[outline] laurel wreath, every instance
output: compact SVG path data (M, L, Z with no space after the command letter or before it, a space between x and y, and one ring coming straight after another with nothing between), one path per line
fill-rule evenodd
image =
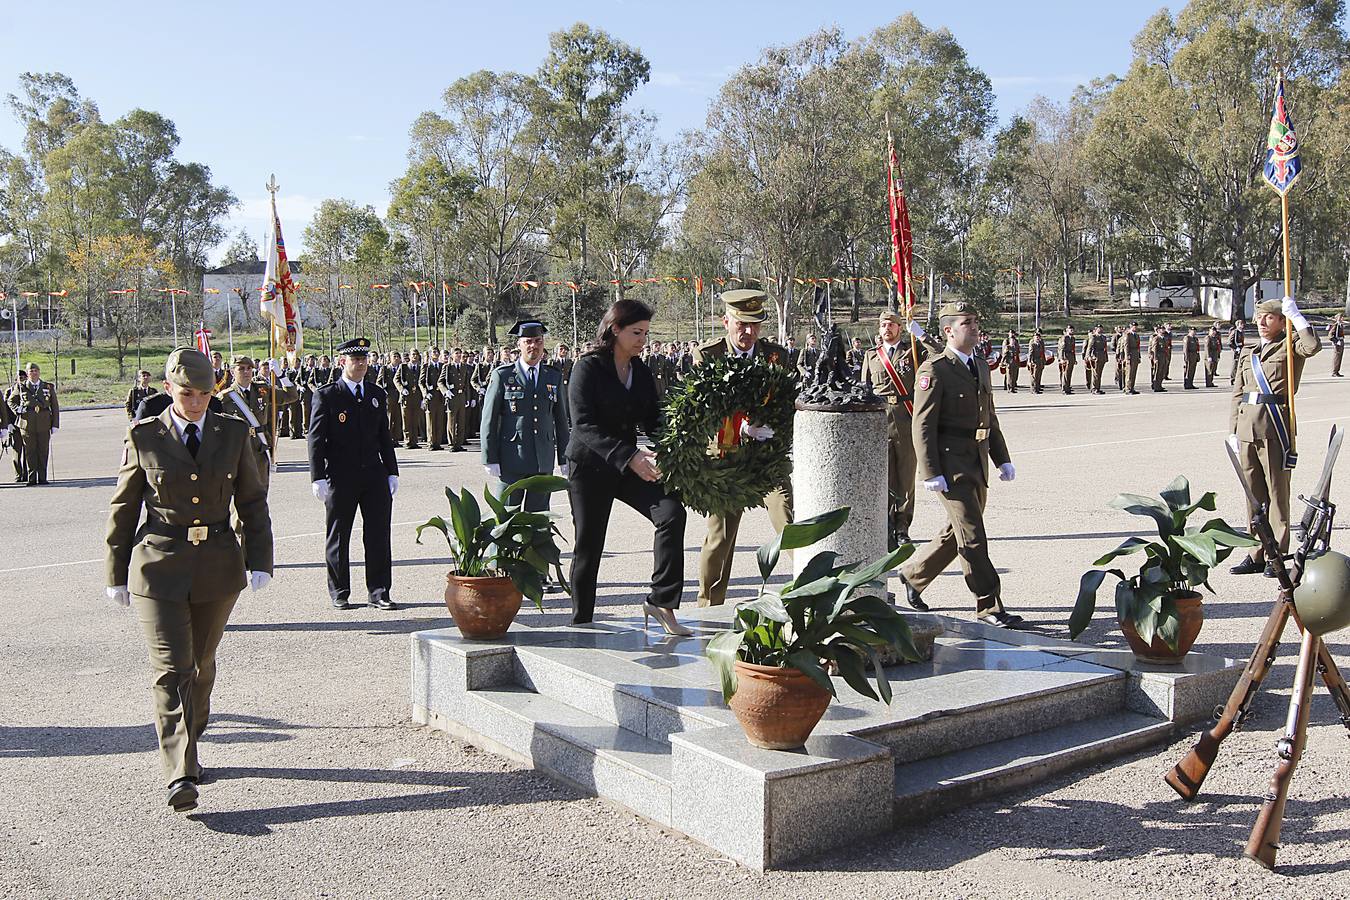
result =
M665 428L656 441L657 459L664 484L680 493L684 505L701 513L725 515L764 505L765 495L788 484L791 474L791 448L794 405L798 390L791 370L767 360L719 357L696 366L680 384L672 386L667 395ZM738 412L747 414L751 425L769 425L775 436L763 442L743 438L739 445L719 454L713 445L723 421Z

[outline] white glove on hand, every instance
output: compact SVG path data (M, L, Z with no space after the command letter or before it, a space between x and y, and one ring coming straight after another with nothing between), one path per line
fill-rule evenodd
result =
M1226 444L1230 447L1235 454L1239 452L1239 440L1237 434L1230 434L1226 440Z
M127 586L123 585L122 586L108 587L105 588L106 597L122 607L129 607L130 599L130 594Z
M259 571L250 571L249 576L250 588L254 593L263 589L269 584L272 579L271 575L265 572Z
M323 479L312 482L311 486L313 494L320 501L326 503L330 494L330 483L328 479Z
M501 473L500 464L489 464L484 467L487 474L494 478L500 479Z
M1308 322L1301 312L1294 298L1286 295L1281 301L1282 313L1292 324L1296 330L1301 330L1308 327Z
M775 432L772 427L766 425L760 426L751 425L748 420L742 423L740 430L741 436L760 442L766 441L774 437Z
M388 484L391 496L391 498L397 493L399 482L399 476L395 475L390 475L388 478Z
M0 444L7 440L9 433L9 427L0 428Z
M1016 478L1015 466L1010 462L999 465L999 479L1006 482L1011 482Z
M948 491L948 485L945 476L938 476L934 478L923 481L924 488L930 492L945 493Z
M912 321L907 324L907 331L914 337L918 339L923 339L926 333L920 322Z
M570 464L568 462L564 462L559 465L559 470L562 477L567 478L569 475Z

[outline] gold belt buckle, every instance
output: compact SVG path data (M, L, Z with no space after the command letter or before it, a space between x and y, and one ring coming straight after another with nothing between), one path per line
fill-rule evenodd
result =
M978 442L986 441L989 437L989 428L975 428L975 440Z
M209 533L209 526L193 526L187 528L187 538L192 544L196 545L203 541L207 540Z

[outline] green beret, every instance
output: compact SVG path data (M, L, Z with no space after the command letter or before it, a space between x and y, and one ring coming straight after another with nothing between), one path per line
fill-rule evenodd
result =
M939 312L939 318L963 316L969 314L977 314L976 306L966 301L962 300L950 302L942 306Z
M165 380L173 384L209 392L215 389L215 380L214 371L209 357L195 348L180 347L172 351L167 359L165 369Z
M747 281L745 287L722 292L720 296L725 306L726 315L731 319L749 323L757 323L765 321L767 317L766 303L767 295L757 282Z
M1269 314L1275 314L1283 316L1283 308L1281 299L1268 299L1256 304L1255 311L1258 314L1264 313Z

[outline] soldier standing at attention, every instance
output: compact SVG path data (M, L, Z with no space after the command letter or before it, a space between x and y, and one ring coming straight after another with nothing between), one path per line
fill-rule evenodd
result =
M846 355L846 361L855 379L860 379L863 359L866 352L862 342L861 338L856 337L852 339L851 347ZM779 347L785 357L786 351ZM697 364L697 358L694 363Z
M1295 423L1288 421L1288 396L1296 393L1306 360L1321 350L1320 340L1292 297L1265 301L1256 305L1256 322L1260 341L1242 355L1242 364L1238 369L1232 397L1229 444L1235 450L1252 496L1267 507L1268 520L1282 554L1288 551L1290 530L1290 475L1294 465ZM1263 571L1267 577L1275 577L1273 566L1265 557L1262 546L1254 547L1247 558L1230 570L1234 574L1249 574ZM1285 351L1286 318L1297 335L1293 344L1294 360L1287 359ZM1257 512L1249 508L1249 519Z
M1135 395L1139 393L1135 388L1137 373L1140 361L1141 340L1138 331L1138 326L1137 322L1131 322L1129 328L1123 335L1122 342L1125 353L1125 380L1124 389L1126 393Z
M392 584L390 536L393 498L398 488L398 468L386 412L387 399L382 389L365 381L370 341L357 337L338 347L341 375L336 382L323 386L316 392L308 446L312 492L326 506L326 563L328 588L334 609L348 609L350 594L349 543L357 509L362 515L368 606L383 610L398 609L389 596Z
M1197 390L1194 380L1200 358L1200 342L1195 327L1190 327L1183 339L1183 389L1188 390Z
M1124 392L1125 352L1125 328L1121 326L1116 326L1112 340L1112 348L1116 367L1115 382L1118 389Z
M575 362L572 358L569 345L561 343L556 347L554 366L558 368L563 378L563 389L566 394L570 382L572 370Z
M1068 395L1073 394L1072 383L1072 376L1076 361L1077 345L1072 325L1066 325L1064 332L1057 345L1058 359L1062 393ZM1085 359L1085 366L1091 368L1091 361Z
M489 377L480 429L480 459L488 474L496 480L495 493L505 501L504 490L510 483L531 475L551 474L556 466L567 476L566 450L569 437L569 420L566 395L562 388L562 372L543 361L545 325L536 319L524 319L515 323L508 333L517 339L520 355L516 362L495 368ZM533 512L547 511L551 502L549 493L527 492L523 509Z
M218 394L228 388L232 380L232 374L230 368L225 365L222 353L218 351L212 351L210 355L215 383L214 394Z
M403 441L403 416L401 400L395 379L395 374L402 364L402 357L400 351L392 351L389 355L389 362L381 371L375 383L386 393L387 416L393 443L397 446Z
M41 379L38 363L29 363L27 370L27 379L17 384L10 394L10 406L16 420L23 443L27 482L29 486L48 484L48 470L51 435L59 429L59 406L55 386Z
M419 372L418 385L422 393L425 412L425 424L429 450L442 450L446 440L446 404L441 385L442 366L440 348L431 346L428 355L428 359Z
M22 366L18 368L15 382L11 385L0 400L0 405L4 406L10 420L8 441L14 455L15 483L26 484L28 480L28 472L24 452L24 443L19 424L18 417L14 410L13 401L20 387L27 379L26 371Z
M674 373L669 366L668 360L662 350L662 345L660 341L652 341L646 349L649 354L644 360L651 370L656 383L658 403L663 403L667 392L673 379Z
M319 360L318 366L313 374L313 388L316 392L319 387L332 382L336 376L329 355L322 355Z
M1109 343L1102 326L1098 325L1093 328L1087 344L1090 349L1091 359L1090 366L1092 371L1091 390L1094 394L1103 395L1102 380L1108 359L1108 347Z
M806 345L801 354L798 366L799 374L803 377L809 377L814 370L820 354L815 333L807 335Z
M973 306L963 301L944 305L939 318L947 342L945 351L919 366L912 433L924 488L939 494L949 522L935 539L924 545L900 570L910 605L924 610L920 595L952 561L959 558L967 586L976 599L976 618L987 625L1014 628L1023 624L1022 617L1007 613L1000 598L1000 578L989 557L983 517L988 487L988 467L991 460L998 467L1000 480L1011 482L1016 476L995 411L988 365L973 355L979 320Z
M1245 321L1239 318L1233 324L1229 332L1227 342L1233 354L1232 366L1230 373L1230 385L1234 385L1237 379L1240 364L1242 360L1245 338Z
M1215 387L1214 382L1220 360L1222 348L1222 337L1217 323L1214 323L1208 331L1205 341L1206 362L1205 367L1205 387Z
M798 370L801 356L801 351L796 345L794 337L789 336L786 341L786 349L788 357L787 361L790 368L794 370Z
M1151 337L1148 346L1148 352L1151 365L1151 390L1155 392L1162 392L1166 390L1162 384L1164 376L1164 367L1165 339L1162 327L1157 327Z
M1034 394L1043 394L1042 383L1043 371L1047 363L1046 356L1046 347L1042 333L1040 329L1036 329L1028 347L1028 362L1031 372L1031 386Z
M898 312L882 311L878 325L878 346L868 351L863 364L863 383L872 386L876 394L885 400L887 417L888 531L888 546L891 550L910 541L909 531L914 515L916 462L911 433L916 354L920 365L930 354L929 348L937 349L917 322L910 322L908 336L904 331L904 321Z
M762 324L767 317L765 306L767 295L756 283L750 282L743 288L722 292L721 298L726 310L722 318L725 335L698 346L694 353L694 366L715 358L733 356L771 365L786 366L786 352L784 348L759 336ZM737 533L743 512L722 515L712 514L707 517L707 531L700 555L698 606L723 605L730 580ZM791 498L785 486L766 494L765 505L775 531L781 533L784 525L791 521ZM769 426L753 426L746 420L734 440L768 440L774 435ZM736 452L734 447L716 449L719 453ZM860 353L858 368L863 364ZM860 348L861 339L854 339Z
M1016 394L1018 385L1018 375L1021 365L1021 348L1015 332L1010 329L1001 347L1000 358L1001 367L1004 371L1005 390Z
M141 370L138 374L138 382L132 386L128 393L125 405L128 418L134 419L136 410L143 401L158 392L156 388L150 384L151 373L147 370Z
M306 356L295 378L295 383L300 395L300 404L301 420L303 431L307 436L310 422L313 392L317 387L314 383L317 357L311 353Z
M446 399L447 411L448 438L452 451L459 452L464 450L467 437L468 402L473 391L472 384L472 367L464 361L462 349L457 347L452 350L451 359L443 368L441 379L441 389Z
M273 567L273 539L265 489L253 456L248 426L238 418L209 411L208 404L217 383L210 359L196 349L178 348L167 358L165 378L172 405L156 417L139 419L128 430L106 530L108 597L124 607L133 604L147 641L154 680L152 689L162 769L168 784L167 805L181 813L196 808L203 772L197 746L207 725L217 668L216 652L239 594L247 585L257 592L269 583ZM230 527L231 503L247 538L242 549Z
M1345 340L1344 316L1338 313L1327 327L1328 337L1333 349L1331 373L1333 377L1343 377L1341 369Z
M232 386L219 397L225 413L237 416L245 421L253 431L256 438L255 451L261 479L265 489L270 485L271 464L276 455L271 440L271 405L273 393L298 398L298 390L289 384L278 386L265 377L254 378L253 359L242 354L234 359ZM270 375L270 365L265 373Z
M1170 365L1172 360L1173 342L1172 328L1170 323L1164 323L1160 333L1162 340L1161 354L1159 360L1161 371L1161 381L1170 380Z
M403 427L406 438L406 448L411 449L419 449L419 431L423 414L423 400L420 388L420 378L421 362L419 351L415 348L410 353L407 362L399 366L394 377L403 410Z

